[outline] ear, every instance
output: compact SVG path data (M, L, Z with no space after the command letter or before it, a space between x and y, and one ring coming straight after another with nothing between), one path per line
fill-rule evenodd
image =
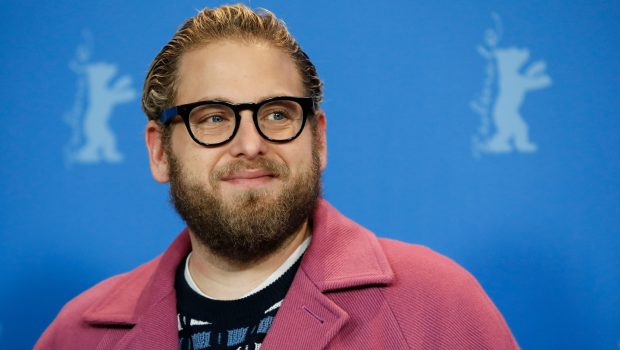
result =
M321 163L321 172L325 169L327 165L327 144L326 123L327 123L326 119L326 115L324 111L320 110L316 116L317 120L317 129L316 136L318 139L319 152Z
M167 155L165 151L163 136L163 131L160 125L151 120L146 124L145 136L145 140L148 152L151 172L154 179L161 183L169 182L168 171L169 168Z

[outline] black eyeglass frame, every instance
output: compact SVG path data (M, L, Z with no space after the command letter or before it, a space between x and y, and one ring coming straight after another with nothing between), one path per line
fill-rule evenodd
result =
M239 128L241 117L240 112L244 110L248 110L252 111L253 121L256 129L261 137L271 142L284 143L289 142L297 138L302 132L305 126L307 117L315 115L316 107L312 98L307 97L278 96L261 101L257 103L250 103L232 104L228 102L216 100L211 100L201 101L175 106L164 110L158 119L165 125L169 124L176 115L181 117L191 138L197 143L205 147L216 147L229 142L234 138ZM210 104L216 104L228 107L235 113L235 127L230 137L222 142L214 143L205 143L196 138L191 129L189 120L191 112L194 108ZM281 140L268 138L259 127L258 114L259 109L264 105L273 102L282 100L296 102L301 106L303 117L300 129L295 135L289 138Z

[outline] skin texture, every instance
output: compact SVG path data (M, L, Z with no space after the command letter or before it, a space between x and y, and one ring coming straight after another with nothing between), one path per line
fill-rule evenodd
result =
M320 171L326 167L325 114L319 110L317 114L317 131L314 137L308 123L298 138L291 142L282 144L270 142L262 138L255 129L250 111L243 111L238 133L231 142L217 148L206 148L195 143L190 137L182 123L173 124L170 151L186 177L196 184L220 197L225 205L232 205L247 192L253 192L276 196L281 193L291 179L299 178L313 166L312 151L316 147ZM302 80L292 59L284 52L265 43L245 43L233 41L221 41L189 51L183 55L179 69L178 95L175 104L183 104L202 100L222 99L233 103L256 102L275 96L304 96ZM297 231L291 234L280 247L268 255L250 263L232 260L214 253L198 239L196 234L190 232L193 252L190 262L190 273L201 290L212 297L220 299L235 299L251 290L272 273L295 250L308 234L309 229L307 219ZM170 182L170 158L167 154L160 127L150 120L146 128L146 141L152 173L157 182ZM259 164L262 158L285 166L288 170L288 176L263 176L260 169L247 169L233 171L232 175L214 179L211 175L233 164Z

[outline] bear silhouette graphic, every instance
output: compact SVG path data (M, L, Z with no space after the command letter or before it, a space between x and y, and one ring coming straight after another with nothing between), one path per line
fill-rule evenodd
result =
M529 92L550 86L552 82L546 71L546 63L541 60L528 64L530 53L527 48L507 47L499 46L503 33L503 27L501 17L496 13L492 13L491 17L494 23L494 27L485 30L482 45L477 46L478 53L486 60L485 75L482 88L476 99L470 101L470 108L480 116L480 123L476 133L472 138L473 153L476 158L483 153L490 153L501 154L515 151L523 153L532 153L537 151L538 147L530 138L528 125L522 115L521 110L526 96Z
M530 140L527 124L522 117L520 110L523 104L526 93L532 90L541 89L551 85L551 78L545 73L546 65L544 61L539 61L532 64L522 74L522 69L528 60L530 55L528 49L512 48L505 49L495 49L493 53L495 58L498 72L497 95L492 111L492 118L495 128L495 132L485 144L481 145L483 150L498 153L511 152L515 147L518 152L533 152L537 151L537 145Z
M82 131L86 143L73 155L76 161L89 163L104 160L110 162L119 162L124 158L117 148L115 136L110 127L109 122L114 107L120 103L127 102L135 98L136 93L131 87L131 78L126 75L119 78L112 84L112 78L116 75L117 67L108 63L100 62L86 65L84 69L88 88L88 107L85 113L82 125Z
M72 163L97 163L102 162L117 163L123 161L123 155L118 149L115 135L110 126L110 120L113 115L114 108L120 104L133 100L136 96L136 91L131 87L132 81L128 74L117 78L118 66L105 62L93 62L91 58L93 47L93 37L89 30L82 31L83 43L77 47L74 58L69 62L69 68L77 75L76 92L72 108L63 115L64 122L71 127L72 132L68 144L64 147L65 161L66 166Z

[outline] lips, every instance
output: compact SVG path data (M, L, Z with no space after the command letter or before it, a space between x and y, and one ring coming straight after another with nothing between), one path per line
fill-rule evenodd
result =
M233 182L240 181L248 181L272 178L277 177L274 173L268 170L264 169L257 169L253 170L247 170L237 171L230 174L226 175L221 178L222 181L229 181Z

